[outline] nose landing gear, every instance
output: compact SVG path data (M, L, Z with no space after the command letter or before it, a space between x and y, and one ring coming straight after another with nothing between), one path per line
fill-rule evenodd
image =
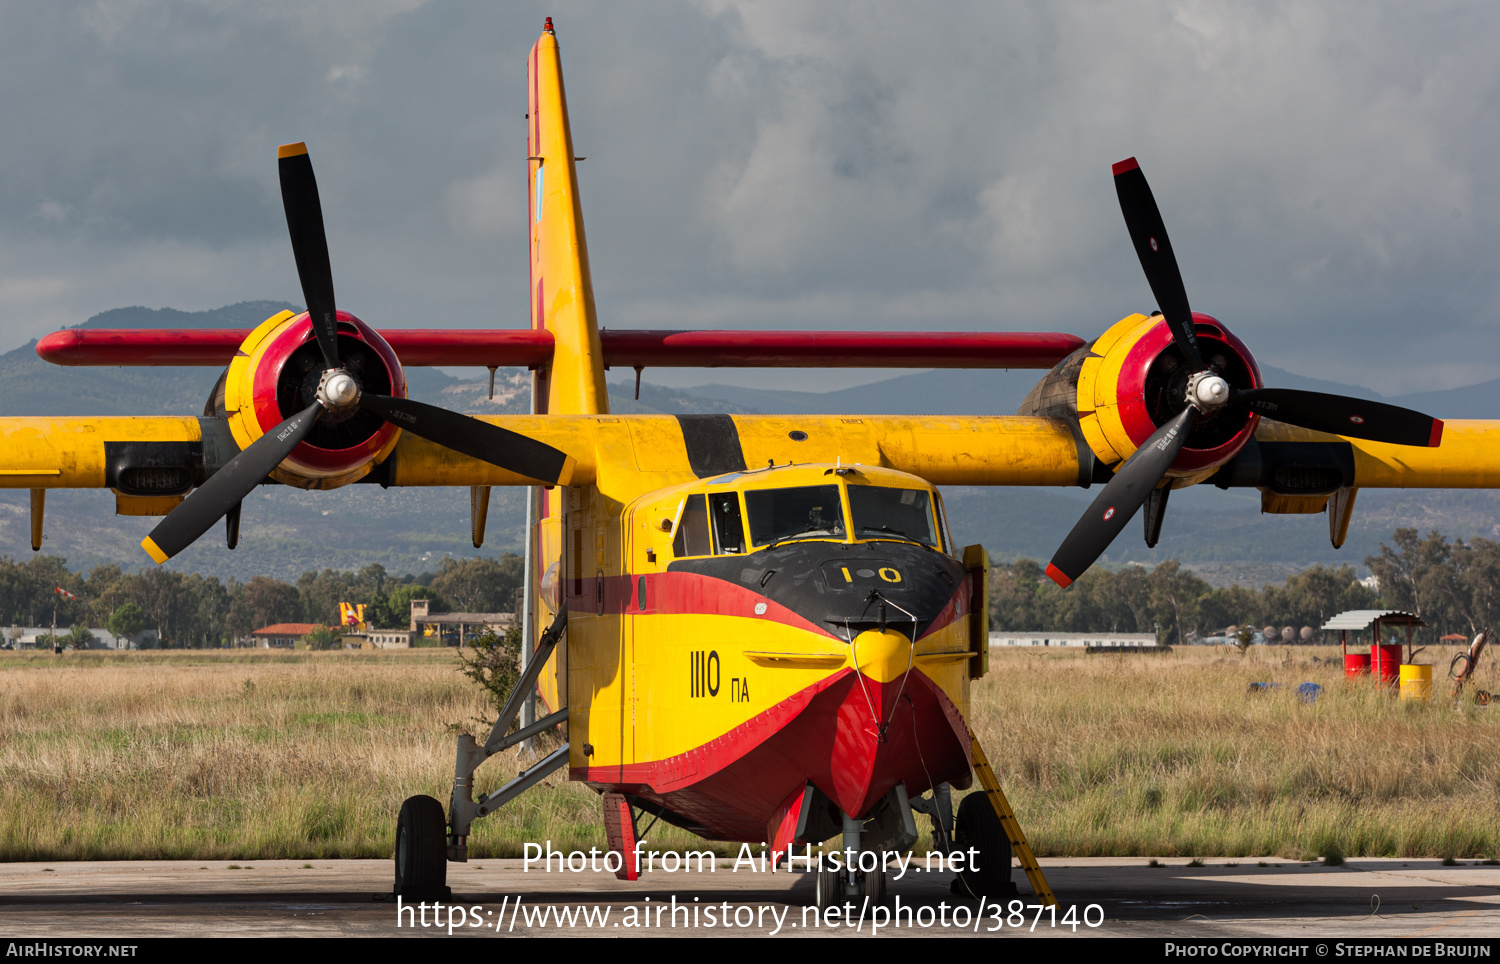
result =
M404 802L398 817L396 837L394 894L406 901L444 900L451 896L451 890L445 885L447 853L447 823L442 805L430 796L412 796Z

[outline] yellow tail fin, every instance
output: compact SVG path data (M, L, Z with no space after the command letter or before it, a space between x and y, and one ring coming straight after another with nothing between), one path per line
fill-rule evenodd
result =
M539 413L568 414L605 413L609 411L570 127L561 70L559 46L548 17L546 29L532 49L528 62L528 200L530 247L530 288L532 327L550 329L556 341L551 364L537 374L535 407Z
M533 407L538 414L606 414L609 408L569 122L557 40L549 17L544 32L532 49L528 61L528 207L531 320L533 328L545 328L554 334L554 352L549 364L535 373ZM533 647L558 610L563 570L564 489L533 489L531 542L530 549L532 624L528 645ZM567 646L558 647L538 681L539 690L550 711L566 706Z

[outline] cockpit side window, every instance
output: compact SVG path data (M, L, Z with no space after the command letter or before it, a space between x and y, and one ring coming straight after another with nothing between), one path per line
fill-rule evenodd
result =
M845 538L845 525L838 485L820 485L777 489L758 489L745 492L746 509L749 516L751 542L756 546L796 538Z
M950 555L954 555L951 533L945 508L941 494L934 491L935 502L938 518L938 529L939 535L942 540L942 551Z
M734 492L711 494L708 500L716 554L739 554L745 551L743 522L738 496Z
M678 558L711 554L708 518L705 496L701 494L688 496L679 522L673 544L674 555Z
M848 490L856 539L872 539L884 536L907 539L936 547L940 546L933 519L930 495L926 490L893 488L864 485L850 485Z

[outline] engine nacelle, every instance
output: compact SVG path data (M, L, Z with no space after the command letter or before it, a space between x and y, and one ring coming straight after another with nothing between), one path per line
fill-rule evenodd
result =
M1186 385L1192 372L1161 316L1133 314L1115 324L1096 340L1063 360L1028 394L1018 414L1065 417L1077 423L1084 440L1099 461L1112 466L1129 457L1151 434L1186 408ZM1211 415L1194 419L1187 441L1167 475L1187 483L1201 481L1241 450L1253 436L1260 416L1242 407L1228 404ZM1194 312L1195 331L1203 360L1236 390L1263 387L1259 369L1245 345L1214 317Z
M313 403L325 364L307 313L284 312L266 320L247 337L222 377L205 414L225 415L234 438L242 451L272 428ZM358 480L389 455L400 437L400 430L373 413L356 409L340 417L331 413L322 416L310 434L271 474L278 482L303 488L329 490ZM356 377L365 392L402 397L408 393L403 371L395 353L378 333L352 314L338 311L338 348L341 365Z

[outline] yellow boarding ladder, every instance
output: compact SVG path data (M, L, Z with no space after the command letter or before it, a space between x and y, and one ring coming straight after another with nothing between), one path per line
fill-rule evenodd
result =
M1002 825L1015 853L1019 858L1034 891L1044 905L1056 906L1057 902L988 761L977 739L971 732L974 768L989 799L1000 818Z

